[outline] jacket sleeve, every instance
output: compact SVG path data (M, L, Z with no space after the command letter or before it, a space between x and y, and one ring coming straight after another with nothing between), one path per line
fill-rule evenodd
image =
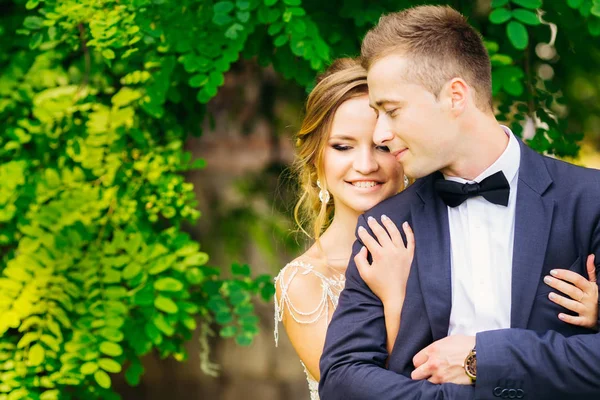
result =
M397 399L410 400L425 399L429 400L454 399L466 400L474 398L475 388L471 386L448 384L436 385L426 381L418 381L386 369L385 364L387 356L385 323L382 303L372 292L361 278L354 262L354 257L362 247L362 243L358 240L353 247L353 253L346 274L346 285L340 297L339 303L328 329L324 350L320 363L321 380L319 386L320 398L330 400ZM363 226L370 231L363 216L359 220L359 226Z

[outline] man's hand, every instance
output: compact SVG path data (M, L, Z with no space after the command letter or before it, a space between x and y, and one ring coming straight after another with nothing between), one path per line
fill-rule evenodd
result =
M465 359L469 353L475 346L476 340L474 336L457 335L451 336L438 340L422 350L414 356L413 363L416 369L411 373L411 379L418 380L426 379L434 384L449 383L468 385L472 384L464 369L464 363Z

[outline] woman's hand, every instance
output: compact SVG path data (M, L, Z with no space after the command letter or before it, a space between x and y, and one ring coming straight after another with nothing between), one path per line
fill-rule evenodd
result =
M563 313L558 314L559 319L570 324L589 328L598 329L598 286L596 282L596 271L594 261L594 255L589 255L586 264L589 280L578 274L572 271L563 269L558 269L550 271L551 276L544 277L544 282L553 288L567 295L568 297L562 296L552 292L549 295L549 299L555 303L560 305L569 310L578 313L578 316L574 316Z
M375 218L369 216L368 221L369 226L375 235L374 239L365 228L359 227L358 234L364 246L354 258L358 271L363 279L374 293L386 305L399 303L400 307L403 302L407 281L414 255L415 242L413 232L408 223L404 222L402 226L407 239L407 245L405 246L398 228L387 216L382 215L381 219L383 226L378 223ZM368 252L372 254L373 263L369 264L367 257Z

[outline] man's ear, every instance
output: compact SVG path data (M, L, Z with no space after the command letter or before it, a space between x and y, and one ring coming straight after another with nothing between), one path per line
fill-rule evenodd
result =
M467 106L471 93L470 87L468 85L462 78L453 78L444 85L440 94L442 98L448 106L450 111L453 115L457 116L463 113Z

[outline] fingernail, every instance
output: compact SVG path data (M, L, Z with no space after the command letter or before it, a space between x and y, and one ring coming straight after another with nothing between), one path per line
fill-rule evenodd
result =
M367 230L362 226L361 225L358 229L359 232L362 232Z
M565 315L561 313L561 314L558 315L558 318L562 320L566 319L565 318Z
M557 271L553 269L553 270L550 271L550 273L552 276L556 276L558 275L558 271Z
M363 245L360 251L362 252L366 250L366 247L364 246Z
M389 220L389 218L384 214L381 216L382 220Z
M403 228L407 228L408 226L408 222L406 221L402 224Z
M545 276L543 279L544 283L549 284L552 282L552 278L548 276Z
M557 297L556 296L555 294L551 292L552 293L549 293L548 297L552 300L553 300Z
M372 222L375 221L375 218L371 216L368 217L368 222Z

